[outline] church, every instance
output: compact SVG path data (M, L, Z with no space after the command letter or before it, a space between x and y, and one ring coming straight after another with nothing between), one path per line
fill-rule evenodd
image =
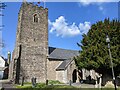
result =
M79 52L74 50L69 50L53 47L49 47L48 44L48 9L40 6L34 5L33 3L23 2L19 11L18 18L18 23L16 37L16 41L14 50L12 56L12 61L10 62L9 71L9 79L14 81L16 83L20 83L23 77L25 82L31 82L31 78L35 77L38 83L39 82L44 82L47 80L57 80L64 83L68 83L71 79L72 82L76 82L77 78L77 71L75 63L73 59L75 55L76 56L79 55Z

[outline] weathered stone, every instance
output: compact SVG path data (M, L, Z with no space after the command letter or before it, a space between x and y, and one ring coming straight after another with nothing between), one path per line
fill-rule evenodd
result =
M46 66L47 61L48 49L48 9L44 9L43 7L39 7L30 3L23 3L19 12L18 22L17 33L16 39L16 43L14 51L14 56L13 54L12 62L10 68L11 72L9 78L13 79L17 84L24 76L24 81L26 82L30 82L32 77L36 77L38 82L45 82L46 80L47 74L46 70L47 66Z

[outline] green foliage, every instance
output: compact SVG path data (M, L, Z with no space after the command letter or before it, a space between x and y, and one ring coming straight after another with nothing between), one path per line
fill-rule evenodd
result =
M55 80L50 80L49 79L48 84L64 84L60 82L61 81Z
M75 88L74 86L64 85L50 85L45 87L48 89L56 90L61 89L63 90L64 89L70 88L68 89L72 88L70 89Z
M46 87L46 84L44 83L38 83L36 87L37 88L42 88Z
M23 86L17 85L16 88L20 88L20 90L26 89L24 90L28 89L26 90L41 90L39 89L44 90L58 90L58 89L62 90L60 89L64 90L62 89L72 88L70 89L75 88L77 87L66 85L45 85L45 83L38 83L36 87L32 88L31 84L26 84Z
M111 20L108 19L103 20L105 21L100 21L95 24L92 25L91 28L87 34L86 36L84 33L83 37L83 41L82 39L81 43L77 43L79 47L81 47L82 50L80 51L80 55L74 58L75 61L77 66L79 67L77 68L85 68L89 70L90 69L94 69L98 72L103 74L104 73L110 73L111 75L111 67L109 55L108 49L106 41L106 35L108 35L110 39L110 44L111 48L110 46L112 57L112 59L114 64L114 68L115 72L120 73L120 50L119 52L120 48L120 22L116 20L109 21Z
M25 84L24 86L18 85L16 85L16 88L22 88L25 89L23 88L29 89L27 88L32 88L31 84Z
M18 85L16 85L16 88L29 89L33 88L32 87L32 84L30 83L24 83L24 86ZM37 84L35 88L45 88L46 86L46 84L44 83L37 83Z

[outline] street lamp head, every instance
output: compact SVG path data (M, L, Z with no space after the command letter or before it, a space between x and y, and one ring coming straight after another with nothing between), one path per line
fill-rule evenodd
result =
M10 51L8 51L8 54L10 54Z
M109 43L110 43L110 40L107 34L106 38L106 42Z

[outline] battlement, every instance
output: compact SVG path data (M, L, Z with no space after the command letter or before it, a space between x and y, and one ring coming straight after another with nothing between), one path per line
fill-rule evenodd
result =
M45 8L42 6L38 6L37 4L35 5L34 3L30 2L26 2L22 4L25 4L26 7L30 7L35 8L41 10L45 10L47 13L48 9L49 8Z
M12 71L16 73L12 73L15 75L11 75L16 81L16 83L20 81L22 78L23 77L25 78L25 82L30 82L32 77L36 76L35 77L37 78L38 82L45 82L47 76L46 75L46 67L48 51L48 9L46 8L41 7L43 6L34 5L34 3L23 2L20 9L19 13L18 22L17 32L16 39L16 47L15 45L13 60L15 60L18 62L16 63L15 64L14 71ZM17 56L18 58L15 57Z

